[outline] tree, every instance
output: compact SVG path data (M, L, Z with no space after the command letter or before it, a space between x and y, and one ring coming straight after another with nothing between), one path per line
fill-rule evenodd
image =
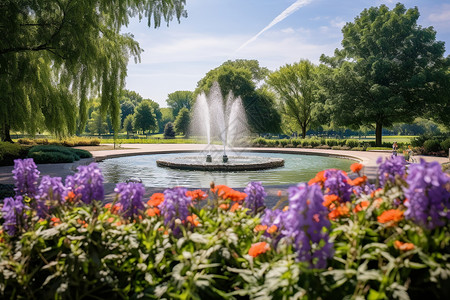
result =
M185 136L189 135L188 134L190 121L190 113L188 109L186 108L182 108L179 112L175 120L174 127L175 125L175 131L180 134L182 134Z
M157 125L157 128L155 128L155 132L161 133L163 128L158 125L162 122L162 113L160 109L160 107L158 103L154 101L149 99L145 99L145 100L150 102Z
M160 128L160 132L164 132L165 127L168 122L172 122L173 123L175 119L174 119L171 108L160 108L161 113L162 115L161 122L158 123L158 124ZM161 129L162 127L162 131Z
M193 92L189 91L177 91L168 95L168 99L166 100L167 104L171 109L172 107L173 116L176 117L181 109L186 108L190 111L194 101Z
M91 117L88 121L87 126L88 129L90 133L94 134L98 134L98 135L106 133L108 130L108 125L104 118L98 110L92 112Z
M59 135L74 134L79 117L78 127L84 128L87 118L87 97L101 93L102 113L107 112L111 113L113 126L117 130L120 124L119 107L119 97L126 75L129 55L139 60L141 49L131 34L121 34L122 26L128 24L131 16L148 17L148 23L158 27L162 19L168 22L175 16L179 20L187 15L184 9L185 0L138 0L132 1L80 0L74 1L66 0L30 1L4 0L0 6L0 25L2 36L0 40L0 125L2 140L10 140L10 129L23 130L32 133L45 128Z
M376 138L376 144L381 145L383 127L390 126L395 122L410 122L417 116L423 115L430 103L443 100L436 99L436 94L442 90L442 82L449 81L443 77L449 66L449 59L444 58L444 43L436 41L436 33L432 27L424 28L416 24L419 14L418 8L414 8L406 10L403 4L398 4L391 12L386 5L366 9L351 23L347 23L343 28L342 50L336 49L334 57L327 57L322 54L321 61L330 68L324 82L324 86L328 94L327 105L334 121L340 125L351 126L370 125L375 124Z
M252 81L256 84L260 83L260 82L265 80L266 78L270 73L269 69L265 67L260 67L259 62L258 60L257 60L238 59L233 61L229 60L223 63L222 66L231 66L235 68L242 68L247 70L251 72L252 76Z
M242 98L243 104L249 124L254 132L279 132L280 124L280 118L274 103L268 94L261 88L256 90L256 85L252 79L252 73L249 69L235 67L230 64L224 64L219 67L208 72L205 77L198 82L196 90L194 94L198 94L202 92L208 94L214 82L218 82L220 86L222 95L226 97L231 90L235 96Z
M287 64L275 72L269 75L267 82L270 87L276 92L281 101L280 106L282 112L286 117L288 123L291 123L295 126L292 128L300 128L302 133L302 137L305 138L307 130L314 120L317 108L320 104L319 99L319 89L316 78L316 68L312 63L307 60L302 60L298 63L295 63L291 65Z
M164 138L166 139L170 139L175 138L175 132L174 127L172 122L168 122L165 127L164 132Z
M135 109L135 105L129 100L126 100L120 104L121 114L121 123L123 127L125 127L124 122L124 121L128 115L130 115L134 114Z
M147 100L143 100L136 108L135 111L134 120L135 120L134 124L134 128L137 129L141 129L144 133L146 130L151 131L155 130L158 128L156 120L153 111L152 107L151 102Z
M134 125L133 127L134 121L134 116L135 115L131 114L127 116L124 121L123 126L127 133L127 137L129 134L129 133L134 131Z

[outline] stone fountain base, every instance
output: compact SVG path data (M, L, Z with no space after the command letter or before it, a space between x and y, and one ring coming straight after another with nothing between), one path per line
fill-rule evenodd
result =
M156 162L159 167L165 167L177 169L207 171L247 171L269 169L284 167L284 159L280 158L252 157L229 156L227 162L223 162L222 156L218 157L212 157L212 162L207 162L204 156L196 156L192 157L181 157L161 159Z

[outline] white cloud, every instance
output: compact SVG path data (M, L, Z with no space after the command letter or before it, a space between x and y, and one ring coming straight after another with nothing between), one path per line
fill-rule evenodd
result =
M445 23L450 24L450 5L448 4L444 4L443 6L439 8L439 11L435 13L431 13L428 17L428 20L435 22L441 23L441 22Z
M330 23L331 26L337 28L341 29L346 23L346 22L341 19L343 18L337 17L336 18L331 20Z
M289 34L295 33L295 30L292 28L291 27L283 29L280 31L287 34Z

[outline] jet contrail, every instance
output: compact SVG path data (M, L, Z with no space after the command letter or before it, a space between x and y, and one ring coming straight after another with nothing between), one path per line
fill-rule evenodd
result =
M303 6L304 6L308 4L313 1L311 0L298 0L290 6L279 15L267 26L254 36L239 47L235 52L236 53L255 40L263 33L275 25L283 20Z

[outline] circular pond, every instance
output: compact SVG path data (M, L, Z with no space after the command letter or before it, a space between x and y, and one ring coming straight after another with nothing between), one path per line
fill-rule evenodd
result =
M217 184L224 184L234 188L245 187L249 181L262 181L263 185L281 185L294 184L306 181L314 177L316 173L324 169L333 168L341 169L345 171L349 171L351 165L354 161L347 159L323 156L276 153L261 153L245 152L240 155L248 157L253 156L271 158L282 158L285 162L284 166L276 169L253 171L225 172L220 172L180 170L161 167L157 166L156 160L180 157L199 156L199 153L184 153L162 154L131 156L107 159L99 163L102 170L106 182L115 183L124 182L132 178L140 178L146 187L167 187L182 186L190 188L208 188L212 180Z

